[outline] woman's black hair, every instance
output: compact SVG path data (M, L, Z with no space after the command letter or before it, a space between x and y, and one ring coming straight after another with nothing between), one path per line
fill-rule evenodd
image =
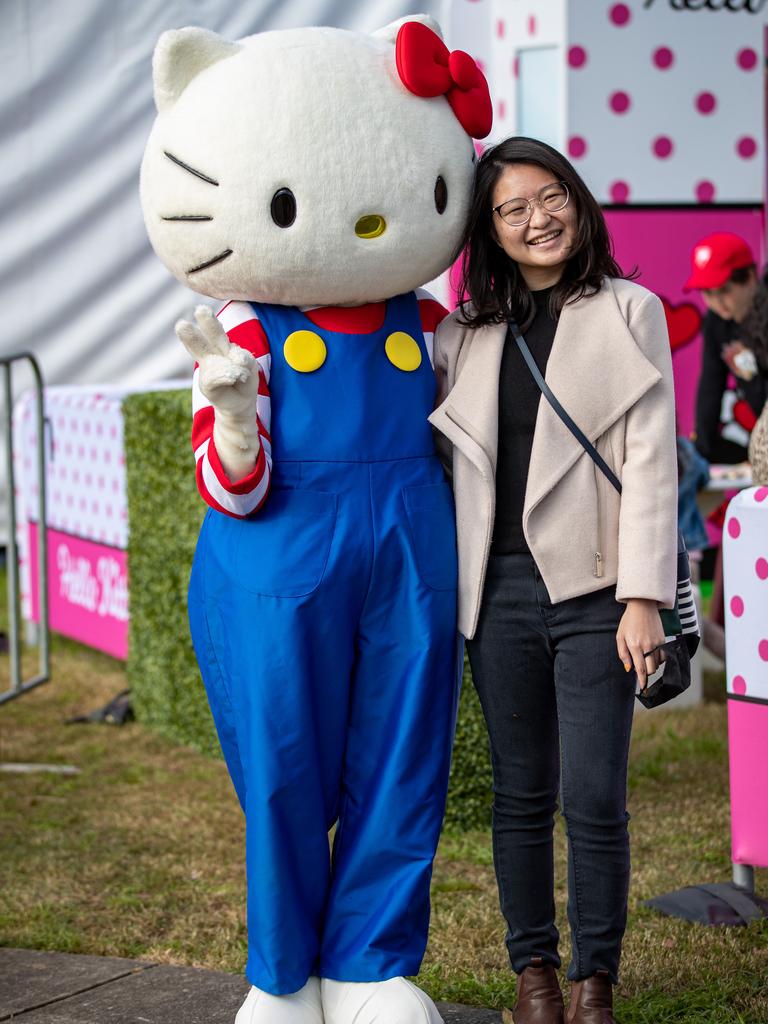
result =
M515 319L524 330L535 313L534 301L516 262L509 258L497 242L493 222L493 191L499 177L507 166L517 164L534 164L550 172L556 180L566 184L576 211L576 240L561 279L551 292L550 307L553 314L558 315L565 303L599 291L603 277L621 278L637 276L637 270L626 276L614 259L612 243L601 208L569 161L555 149L540 141L525 137L511 137L484 152L476 168L472 204L462 243L463 253L459 303L464 323L473 327Z

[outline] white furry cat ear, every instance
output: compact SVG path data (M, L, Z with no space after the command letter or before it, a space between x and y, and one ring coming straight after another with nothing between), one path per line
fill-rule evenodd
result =
M160 36L153 55L153 76L155 101L158 112L162 112L172 107L189 83L204 69L238 52L241 48L238 44L227 42L213 32L197 27L187 27L182 29L166 31Z
M416 22L424 24L434 32L442 39L443 35L442 31L439 25L430 15L424 14L414 14L399 19L371 33L374 38L383 39L390 42L395 43L398 32L401 26L407 22Z

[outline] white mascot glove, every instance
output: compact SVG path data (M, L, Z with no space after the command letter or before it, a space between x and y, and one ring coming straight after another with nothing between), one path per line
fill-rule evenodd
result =
M200 305L194 310L196 324L180 319L175 326L176 334L199 367L199 386L202 393L213 405L215 414L213 437L218 455L224 469L231 480L238 480L252 471L260 448L260 440L257 423L257 399L260 371L258 363L252 354L230 342L222 326L208 306Z

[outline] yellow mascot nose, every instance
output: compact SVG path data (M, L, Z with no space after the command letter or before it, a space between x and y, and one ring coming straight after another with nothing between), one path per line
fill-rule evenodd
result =
M386 221L381 215L365 215L358 220L355 226L355 233L362 238L374 238L380 236L386 230Z

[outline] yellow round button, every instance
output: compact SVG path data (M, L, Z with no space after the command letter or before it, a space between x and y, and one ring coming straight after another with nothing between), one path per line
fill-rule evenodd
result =
M325 361L327 353L326 345L320 336L314 332L307 330L299 330L290 334L284 344L284 357L289 366L298 372L309 373L318 369Z
M416 340L407 333L398 331L389 335L385 343L385 352L391 363L401 370L408 372L414 371L420 366L422 359L421 350Z

